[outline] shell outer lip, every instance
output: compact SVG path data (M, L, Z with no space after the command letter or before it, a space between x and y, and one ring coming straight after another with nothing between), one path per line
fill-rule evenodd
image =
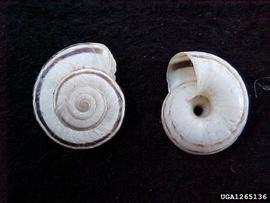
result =
M110 58L111 62L110 67L102 67L106 70L103 71L102 69L102 72L112 72L112 75L106 74L108 75L113 79L115 80L116 66L116 62L113 56L108 47L101 43L91 42L86 42L82 43L76 43L68 46L57 52L49 58L45 64L41 69L37 79L37 81L42 74L42 72L47 71L46 69L51 66L54 62L54 59L59 58L60 58L64 55L68 54L70 52L79 50L84 48L93 49L94 51L97 49L98 49L107 53Z
M88 143L80 144L68 142L62 139L54 133L52 131L46 124L46 123L43 119L41 114L38 110L39 103L38 94L37 96L39 86L41 86L42 82L42 75L46 72L48 67L50 66L52 61L57 57L62 55L64 51L66 51L72 48L76 48L79 46L93 46L93 45L102 47L106 51L107 51L112 60L112 64L113 74L115 74L116 70L116 62L108 48L104 44L98 43L87 42L85 43L79 43L71 45L59 51L50 58L41 69L34 86L33 91L33 109L35 117L40 126L44 131L47 135L49 137L54 141L62 146L73 149L89 149L97 147L110 140L119 130L122 124L124 118L125 112L125 99L122 90L115 80L115 76L110 76L101 70L97 70L93 68L82 69L76 71L86 71L91 72L102 75L105 78L112 84L116 91L119 95L119 99L123 102L120 111L120 117L117 121L118 123L113 132L107 136L103 137L99 140L98 140L93 143Z

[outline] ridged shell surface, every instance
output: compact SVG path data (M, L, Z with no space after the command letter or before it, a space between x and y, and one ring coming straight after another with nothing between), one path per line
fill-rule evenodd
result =
M122 92L115 80L116 64L111 53L106 46L98 43L83 43L71 46L59 52L48 61L42 69L39 75L34 88L33 99L34 110L37 120L48 136L58 143L70 148L79 149L93 148L105 142L115 135L122 123L125 110L125 100Z
M249 102L246 88L243 81L237 71L228 63L224 60L214 55L202 52L182 52L175 55L170 61L167 73L167 78L169 93L164 101L161 114L163 126L166 133L173 143L181 149L189 153L196 154L212 154L223 150L230 146L238 137L241 133L246 123L248 114L248 108Z

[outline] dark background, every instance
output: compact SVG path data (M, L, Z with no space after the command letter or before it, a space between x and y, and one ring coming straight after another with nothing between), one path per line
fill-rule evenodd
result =
M33 2L1 1L0 6L0 154L0 202L25 202L30 203L51 202L64 203L92 202L218 202L220 193L229 193L238 192L247 193L270 192L270 102L269 81L266 77L270 75L270 1L226 1L200 1L120 2L89 1L81 3L69 1L56 2L51 1ZM123 90L127 102L126 114L122 127L115 137L105 144L94 149L77 151L65 148L55 143L45 135L34 118L32 104L32 91L35 80L42 66L53 54L71 44L88 41L103 43L109 47L117 62L117 81ZM244 131L238 140L227 150L211 156L198 156L190 155L178 149L167 137L162 127L160 116L162 102L167 94L166 69L170 58L178 52L189 50L203 51L215 54L225 59L237 69L246 83L250 98L250 110L248 122ZM255 98L254 85L255 80L258 94Z

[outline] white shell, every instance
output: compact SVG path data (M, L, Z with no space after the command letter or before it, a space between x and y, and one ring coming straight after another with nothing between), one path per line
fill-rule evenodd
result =
M125 100L122 91L115 81L116 63L110 51L105 45L97 43L82 43L73 45L62 50L55 55L45 64L40 73L35 84L33 94L33 105L36 118L40 125L49 137L58 143L69 148L80 149L92 148L102 144L114 136L119 129L123 120L125 109Z
M241 133L247 121L249 101L246 88L239 74L232 66L222 59L214 55L202 52L181 52L172 57L169 63L167 73L167 79L169 92L163 104L161 116L164 129L167 135L176 146L189 153L202 155L216 153L223 150L231 145L238 137ZM202 112L194 112L195 107L201 111Z

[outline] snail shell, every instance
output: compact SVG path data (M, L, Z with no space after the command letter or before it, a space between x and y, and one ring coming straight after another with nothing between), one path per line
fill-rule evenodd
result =
M164 129L167 135L176 146L189 153L196 154L212 154L223 150L231 145L238 137L241 133L247 121L249 101L246 88L239 74L232 66L222 59L214 55L202 52L181 52L172 57L169 63L167 73L167 79L169 92L163 104L161 116Z
M97 43L83 43L73 45L62 50L52 57L44 66L40 72L34 87L33 96L33 101L34 111L37 121L49 137L58 143L69 148L81 149L92 148L102 144L114 136L122 124L125 110L125 100L122 91L115 81L116 63L110 51L105 45Z

